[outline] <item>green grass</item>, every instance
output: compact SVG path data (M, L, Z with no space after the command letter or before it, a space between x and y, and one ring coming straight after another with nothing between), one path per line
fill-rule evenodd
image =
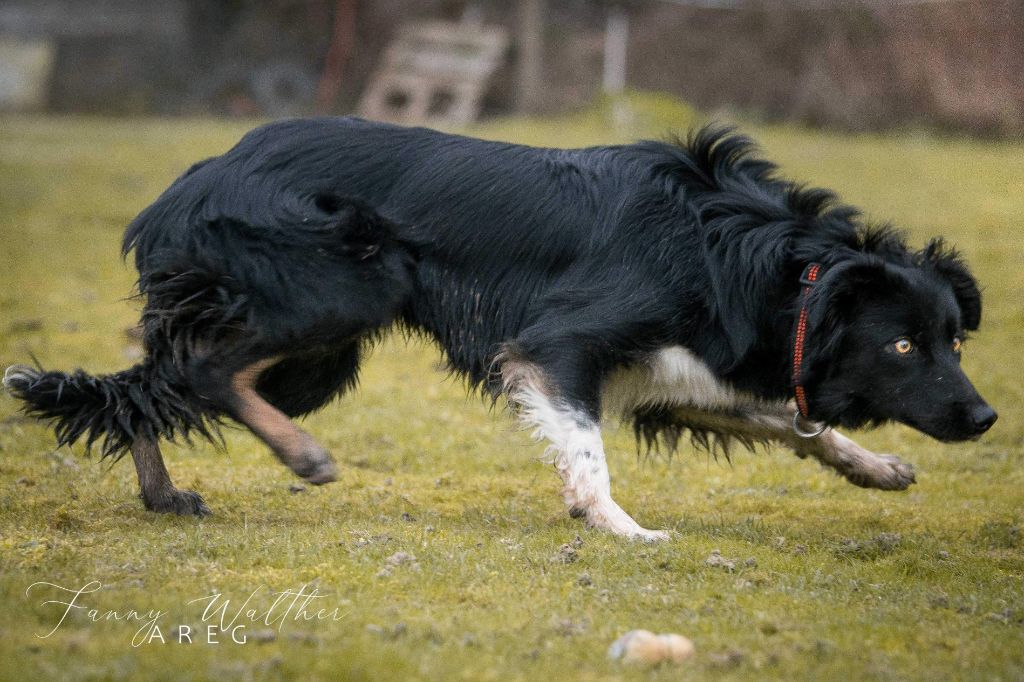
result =
M144 513L129 460L112 466L54 446L48 430L17 415L14 400L0 396L0 679L66 679L491 678L678 678L679 669L631 670L606 659L607 645L630 628L685 634L698 650L681 674L718 679L805 678L1024 679L1024 403L1019 354L1024 345L1020 225L1024 219L1024 144L916 137L846 136L786 128L745 126L789 176L838 189L845 199L910 230L915 242L943 233L961 246L986 290L983 328L965 349L964 365L1002 415L992 433L976 444L941 445L899 426L858 435L866 446L914 461L920 482L904 494L861 490L782 450L737 454L731 465L685 450L673 459L638 460L629 433L608 428L608 445L616 497L644 526L674 529L671 542L648 546L584 530L563 512L555 473L536 460L543 448L438 370L438 352L427 346L390 339L366 362L362 388L304 423L335 454L344 473L335 485L290 492L294 480L251 435L227 430L227 453L205 445L164 449L173 480L200 491L216 513L202 520ZM123 332L135 323L134 274L117 256L124 224L194 160L226 150L249 125L238 123L7 117L0 120L0 366L25 361L33 352L45 366L110 371L132 364L139 350ZM236 607L262 585L274 592L314 583L322 595L317 608L339 609L340 620L285 622L271 641L130 645L138 624L91 621L77 610L47 639L63 608L43 601L62 597L50 588L25 589L38 580L79 588L94 579L104 586L80 602L99 611L160 609L163 637L177 624L201 625L201 608L187 602L221 592ZM611 106L556 121L499 121L477 129L481 135L539 144L578 145L660 135L697 119L670 103L637 99L615 126L606 124ZM736 562L733 572L704 563L714 549ZM575 561L562 561L558 548L581 535ZM416 561L381 571L396 552L412 553ZM272 601L261 591L252 602L265 611ZM248 634L269 628L249 623Z

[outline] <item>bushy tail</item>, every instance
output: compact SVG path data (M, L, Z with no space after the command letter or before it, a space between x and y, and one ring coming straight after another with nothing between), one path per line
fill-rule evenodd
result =
M72 373L46 371L41 368L18 365L9 367L4 374L3 384L12 395L25 403L23 410L28 415L50 421L60 445L72 444L84 436L87 450L100 440L102 456L122 457L136 437L151 440L172 439L178 434L187 440L191 431L211 440L217 435L216 420L188 390L162 378L159 370L147 362L114 374L93 376L79 369Z

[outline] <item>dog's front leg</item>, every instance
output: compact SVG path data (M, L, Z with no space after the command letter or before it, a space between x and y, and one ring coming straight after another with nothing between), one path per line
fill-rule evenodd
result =
M562 480L564 499L571 517L584 519L588 527L606 529L615 534L649 541L666 540L670 537L666 531L649 530L641 526L615 502L611 495L609 473L599 425L587 412L554 395L539 367L518 361L510 361L502 366L502 376L510 403L517 408L519 418L528 426L534 428L536 437L547 440L554 465Z
M864 448L849 438L833 430L829 429L817 437L804 439L791 432L789 438L790 443L797 455L802 457L811 455L827 466L834 469L852 483L860 487L887 490L903 490L916 482L913 466L893 455L880 455Z
M545 396L521 407L521 417L527 424L537 427L538 435L549 441L555 467L563 482L563 497L571 517L583 519L588 527L606 529L615 534L651 541L669 539L667 531L649 530L639 525L612 497L610 489L610 477L599 426L593 421L564 407L555 406Z
M812 456L822 464L834 470L852 483L860 487L884 490L904 490L916 482L913 466L893 455L874 453L833 429L826 429L817 436L805 437L797 434L793 426L797 410L791 403L775 411L767 410L751 416L752 421L768 430L765 439L777 441L789 446L801 458Z
M870 451L834 430L828 429L816 436L805 438L798 435L793 428L795 409L792 405L762 405L742 407L732 411L706 411L698 408L684 407L673 408L667 413L676 428L688 428L697 432L714 433L725 442L735 438L745 443L774 442L789 447L801 458L812 457L860 487L888 490L904 490L915 481L913 466L892 455L880 455Z

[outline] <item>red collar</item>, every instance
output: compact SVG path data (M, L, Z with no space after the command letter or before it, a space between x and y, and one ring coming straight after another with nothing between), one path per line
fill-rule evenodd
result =
M801 307L794 336L793 349L792 380L797 406L801 416L808 418L809 411L805 389L802 383L802 369L806 341L808 333L809 299L812 287L817 281L823 269L821 264L812 262L807 265L800 278L800 282L803 286L801 294Z

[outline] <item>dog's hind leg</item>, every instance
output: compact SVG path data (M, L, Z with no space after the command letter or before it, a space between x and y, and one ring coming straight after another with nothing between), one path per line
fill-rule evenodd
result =
M277 458L299 476L316 485L335 481L336 467L329 453L308 434L293 423L287 414L269 402L258 390L260 380L266 370L281 361L281 356L246 351L215 354L194 358L190 361L187 372L192 389L218 411L228 415L245 426L270 447Z
M321 446L307 433L294 424L286 414L269 403L257 392L256 386L262 372L276 363L279 358L269 358L255 362L232 374L230 381L230 394L231 414L271 447L275 455L296 474L313 484L319 485L335 481L337 474L336 465L327 450Z
M156 441L138 437L131 443L130 450L137 473L145 509L156 512L203 516L211 512L198 493L188 490L179 490L173 485L163 461L159 446Z
M609 473L599 425L586 411L572 408L570 404L552 394L541 370L536 366L520 360L499 360L501 375L509 401L517 409L520 419L528 426L536 429L535 436L549 441L554 465L563 482L564 500L572 517L583 519L589 527L605 529L615 534L649 541L668 540L668 532L643 528L615 502L611 495Z

